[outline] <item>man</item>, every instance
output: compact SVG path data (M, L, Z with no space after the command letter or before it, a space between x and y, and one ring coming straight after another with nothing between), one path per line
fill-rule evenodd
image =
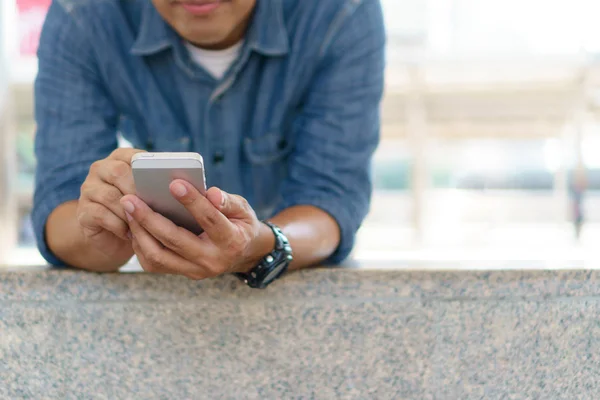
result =
M196 280L233 272L262 288L287 268L298 269L321 263L338 263L350 254L355 234L367 212L371 193L369 164L379 137L379 104L383 89L385 35L381 7L378 0L53 0L40 40L38 77L35 84L37 125L36 150L38 161L33 216L40 251L50 263L101 272L115 271L136 254L143 268L149 272L180 274ZM155 213L136 196L130 164L133 153L144 151L196 151L204 156L208 183L213 186L204 197L185 181L172 182L171 193L185 206L206 232L197 237ZM117 149L117 133L121 133L136 149Z

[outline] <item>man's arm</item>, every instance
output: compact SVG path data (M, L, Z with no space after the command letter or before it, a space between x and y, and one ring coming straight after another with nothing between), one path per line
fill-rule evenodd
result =
M284 231L289 240L294 252L294 260L290 267L291 270L304 268L315 265L329 257L338 247L340 243L340 229L335 219L330 215L317 207L301 205L302 206L293 206L284 210L269 220ZM271 231L267 230L266 235L273 235ZM271 245L268 251L274 247Z
M283 186L283 203L278 207L280 211L271 221L280 226L292 244L295 258L292 268L303 268L323 262L338 263L348 256L353 246L356 233L368 211L372 189L370 174L371 157L379 141L379 106L383 91L384 71L385 33L381 7L378 1L363 0L333 35L325 35L332 38L331 42L323 44L321 65L309 89L303 104L303 111L295 123L296 148L291 157L288 177Z
M117 253L108 253L99 249L93 242L86 239L81 230L81 227L77 219L78 200L74 200L60 205L50 214L46 227L46 242L48 247L54 255L68 265L94 272L115 272L131 258L133 254L131 247L127 248L117 248Z
M69 265L99 271L115 270L131 256L132 250L108 256L94 248L85 238L76 216L77 204L81 187L93 162L106 157L117 147L116 130L118 113L102 86L97 69L93 47L85 30L77 24L74 16L66 12L56 0L50 7L41 37L38 54L39 62L39 71L35 84L35 110L37 126L35 149L37 160L36 181L33 212L33 222L39 249L46 260L53 265Z

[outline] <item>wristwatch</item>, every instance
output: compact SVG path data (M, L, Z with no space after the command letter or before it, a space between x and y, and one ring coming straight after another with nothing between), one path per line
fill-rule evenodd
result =
M274 250L262 259L261 262L248 273L235 273L236 276L252 288L263 289L284 274L293 260L293 256L292 249L287 238L283 233L279 227L267 221L263 221L266 225L270 227L275 237L275 245Z

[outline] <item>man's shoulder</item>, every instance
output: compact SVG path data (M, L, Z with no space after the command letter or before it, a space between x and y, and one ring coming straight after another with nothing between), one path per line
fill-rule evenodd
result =
M324 52L332 42L333 38L340 37L341 31L345 41L350 42L356 39L356 36L369 31L376 32L374 25L384 25L377 14L381 12L381 0L335 0L317 1L273 0L282 2L285 23L291 43L298 43L303 47L302 51L306 51L307 48L314 49L320 53Z
M312 17L316 16L333 17L342 12L345 13L357 8L364 3L379 3L380 0L338 0L316 1L281 0L286 17Z
M144 1L145 0L53 0L59 5L69 14L80 14L93 16L97 19L103 20L109 18L117 13L132 12L141 11Z
M317 35L338 28L343 24L344 20L351 16L365 4L379 5L381 0L337 0L315 1L280 0L283 5L283 11L288 29L292 30L291 35L293 35L295 29L309 29Z

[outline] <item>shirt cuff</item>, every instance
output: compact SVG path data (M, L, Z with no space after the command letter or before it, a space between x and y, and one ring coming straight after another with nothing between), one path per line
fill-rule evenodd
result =
M327 265L335 265L339 264L349 256L354 246L356 233L362 220L358 215L354 217L350 211L346 208L339 205L343 202L333 197L328 198L316 197L296 197L284 201L282 205L276 209L276 214L286 209L294 206L307 205L316 207L328 213L338 224L340 231L340 243L338 247L332 255L323 262Z
M34 228L36 239L37 248L43 257L51 266L62 267L67 267L67 265L53 254L46 243L45 232L46 223L50 214L60 205L69 201L78 199L80 194L80 188L77 186L65 188L62 190L53 192L49 195L43 195L39 199L37 193L34 202L34 207L32 213L32 221Z

